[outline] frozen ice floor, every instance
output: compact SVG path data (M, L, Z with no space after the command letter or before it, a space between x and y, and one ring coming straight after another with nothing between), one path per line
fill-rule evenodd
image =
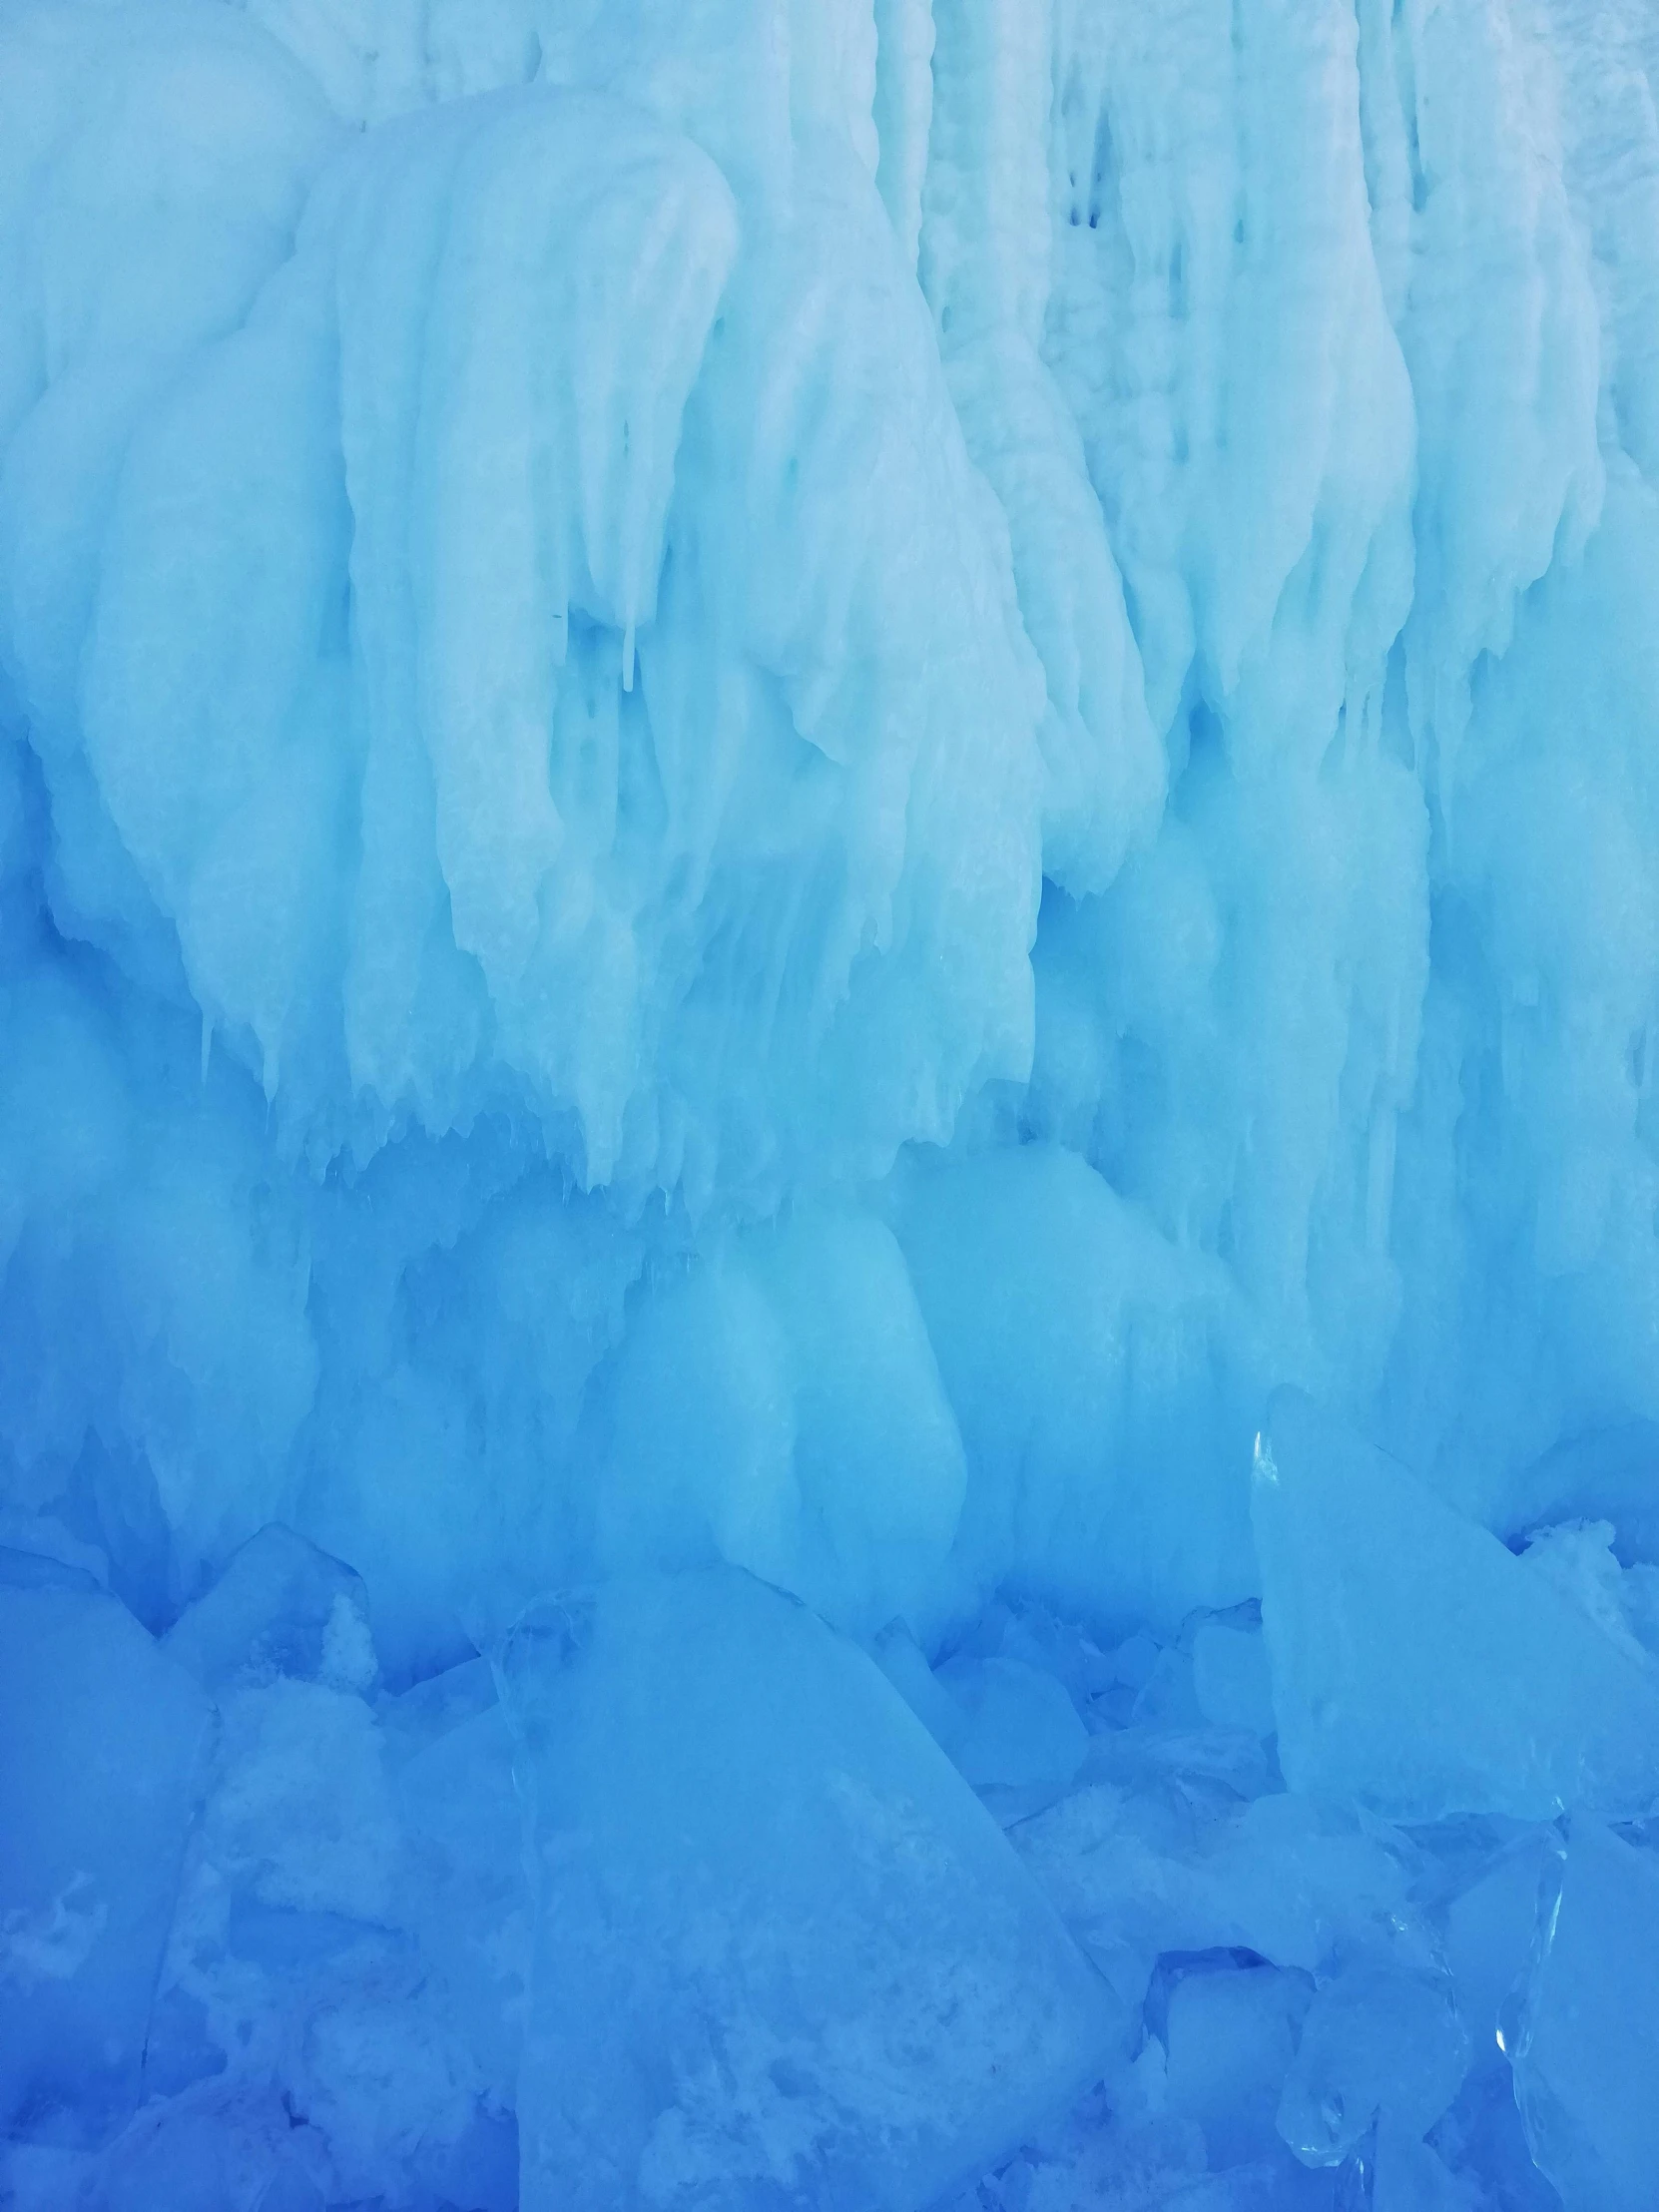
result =
M795 1601L733 1568L621 1579L537 1603L494 1652L387 1695L357 1577L276 1525L157 1643L90 1576L37 1554L6 1552L0 1589L0 1773L7 1775L0 2075L10 2127L0 2179L18 2212L338 2212L338 2208L933 2208L959 2212L1271 2212L1274 2207L1647 2207L1659 2166L1659 1866L1651 1577L1618 1567L1605 1525L1559 1527L1514 1553L1293 1399L1263 1434L1256 1479L1265 1600L1107 1642L1032 1605L994 1603L929 1660L900 1622L860 1648ZM1373 1521L1361 1622L1339 1572L1304 1572L1339 1508ZM1594 1691L1511 1730L1504 1699L1533 1669ZM1443 1748L1451 1710L1469 1722L1454 1774Z

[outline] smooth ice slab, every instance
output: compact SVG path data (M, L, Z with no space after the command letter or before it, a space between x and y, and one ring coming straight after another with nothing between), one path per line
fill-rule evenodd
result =
M523 2212L588 2212L591 2207L916 2207L1005 2154L1026 2127L1088 2082L1105 2052L1104 1992L982 1807L870 1659L797 1603L736 1570L615 1582L538 1606L512 1633L502 1668L533 1831L538 1918L520 2109Z
M1542 1903L1539 1952L1514 2050L1516 2092L1535 2161L1555 2185L1567 2212L1651 2212L1659 2174L1659 1858L1589 1821L1576 1821L1556 1896L1547 1887Z
M1356 1801L1395 1819L1430 1820L1465 1812L1543 1820L1576 1805L1631 1818L1659 1804L1659 1674L1481 1527L1453 1512L1391 1459L1327 1419L1300 1392L1280 1392L1257 1446L1253 1506L1282 1768L1293 1791L1328 1800Z

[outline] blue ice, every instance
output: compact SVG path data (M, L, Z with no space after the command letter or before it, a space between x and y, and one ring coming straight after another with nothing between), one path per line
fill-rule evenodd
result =
M1659 2200L1659 30L1646 0L0 0L0 2204L54 2212L1653 2212Z

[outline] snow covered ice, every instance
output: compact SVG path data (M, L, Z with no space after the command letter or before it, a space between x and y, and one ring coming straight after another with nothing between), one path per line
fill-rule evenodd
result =
M0 2202L24 2212L1656 2212L1659 1990L1659 16L1633 0L0 0Z

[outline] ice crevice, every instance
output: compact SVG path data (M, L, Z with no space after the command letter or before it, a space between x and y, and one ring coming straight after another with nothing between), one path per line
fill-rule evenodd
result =
M0 0L0 2199L31 2212L869 2208L1652 2212L1659 1867L1659 33L1641 0Z

